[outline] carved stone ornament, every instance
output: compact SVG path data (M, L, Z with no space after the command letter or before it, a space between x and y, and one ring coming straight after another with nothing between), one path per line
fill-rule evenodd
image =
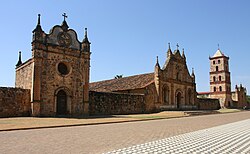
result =
M62 33L59 33L57 38L58 40L59 45L67 47L70 46L72 39L71 41L71 37L68 33L64 32L60 32Z

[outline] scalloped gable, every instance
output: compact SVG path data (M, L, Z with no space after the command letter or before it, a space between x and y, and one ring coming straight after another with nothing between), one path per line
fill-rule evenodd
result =
M174 79L175 74L173 74L173 69L176 69L176 65L182 65L183 67L182 74L186 74L188 78L184 79L187 82L192 82L192 78L188 69L186 61L184 57L182 57L179 51L180 50L175 50L173 54L171 56L167 57L167 58L162 70L163 70L164 73L166 73L166 75L168 78L172 78Z
M59 45L58 40L58 34L62 32L64 32L61 26L57 25L55 26L51 29L49 34L46 35L48 35L47 39L47 43L55 45ZM70 46L68 47L70 48L80 50L81 46L81 44L79 40L77 39L77 35L75 31L72 29L70 29L65 32L70 35L71 39L71 41L72 41Z
M179 51L180 50L175 50L173 54L171 56L167 57L167 61L166 59L164 66L163 64L163 70L164 70L168 67L170 60L173 61L179 60L184 62L182 63L185 63L185 60L181 55Z

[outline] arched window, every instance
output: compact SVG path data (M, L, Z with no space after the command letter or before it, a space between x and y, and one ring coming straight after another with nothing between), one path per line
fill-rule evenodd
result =
M215 64L215 61L213 61L213 64Z
M214 92L216 92L216 87L214 87Z
M163 93L163 98L164 104L169 104L169 90L167 86L165 88L164 86Z
M176 104L178 110L181 106L182 99L182 95L180 91L177 90L176 95Z
M219 71L219 67L217 65L216 67L216 71Z
M188 89L188 104L191 104L192 98L192 93L191 89Z
M219 81L221 81L222 77L220 75L219 77Z
M220 60L218 60L218 64L220 64Z
M222 91L222 87L220 85L219 90Z
M216 81L216 77L214 75L213 79L214 83Z

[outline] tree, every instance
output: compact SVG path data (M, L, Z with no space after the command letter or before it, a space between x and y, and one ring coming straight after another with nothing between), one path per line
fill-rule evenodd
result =
M123 75L117 75L113 78L118 79L123 77Z
M248 94L247 97L247 102L250 103L250 96Z

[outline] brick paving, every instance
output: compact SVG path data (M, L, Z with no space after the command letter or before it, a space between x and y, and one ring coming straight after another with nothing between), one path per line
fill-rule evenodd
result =
M248 119L250 119L250 111L241 112L226 114L217 114L213 115L199 116L180 118L159 120L112 124L108 124L62 128L37 129L35 130L25 130L6 132L0 132L0 153L18 153L22 152L27 153L95 153L103 153L136 145L163 139L170 137L212 127Z
M226 154L231 153L239 154L237 153L246 154L250 154L250 119L241 121L237 122L228 124L206 129L184 134L155 141L126 148L120 149L106 153L109 154L122 154L126 153L129 154L133 153L134 154L151 154L149 153L158 154L166 154L177 153L186 154L190 153L205 154Z

